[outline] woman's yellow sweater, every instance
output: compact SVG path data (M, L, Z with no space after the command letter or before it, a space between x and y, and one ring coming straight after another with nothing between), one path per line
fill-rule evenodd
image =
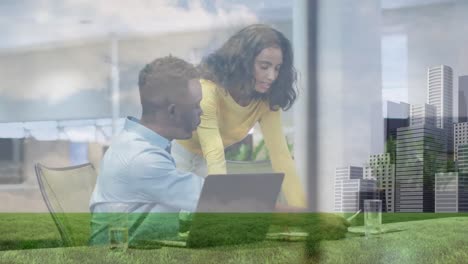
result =
M201 118L201 124L193 134L192 138L188 140L179 140L178 143L190 151L204 156L207 162L208 174L226 174L226 166L224 152L225 148L245 138L252 127L259 122L267 149L268 149L272 165L274 171L286 173L282 188L284 194L287 201L288 205L299 207L306 207L306 199L304 190L296 171L295 164L290 154L282 128L281 115L281 110L271 112L268 102L264 101L253 101L247 106L243 107L236 103L226 90L218 86L213 82L202 79L200 81L202 88L203 98L201 102L201 107L203 111Z

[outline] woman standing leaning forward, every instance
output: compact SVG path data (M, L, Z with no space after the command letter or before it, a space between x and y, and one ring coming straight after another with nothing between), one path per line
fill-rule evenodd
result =
M304 190L296 171L295 164L290 153L282 127L281 112L288 109L293 105L297 94L295 88L296 72L293 66L293 54L290 42L282 33L266 25L257 24L246 27L234 35L219 49L205 58L201 63L199 67L202 73L201 81L203 97L200 106L203 112L200 125L190 140L178 140L171 149L178 168L194 172L200 176L205 177L209 174L226 174L225 148L243 139L257 122L259 122L274 171L286 173L282 188L288 206L306 208L306 199Z

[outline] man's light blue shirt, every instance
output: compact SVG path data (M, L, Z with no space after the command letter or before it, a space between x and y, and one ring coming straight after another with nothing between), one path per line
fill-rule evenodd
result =
M92 213L103 213L115 211L115 205L125 205L125 213L177 213L181 211L195 211L203 182L203 178L191 173L177 170L175 162L170 153L171 142L155 132L140 124L138 119L129 116L126 120L123 131L112 141L101 162L99 175L90 202L90 209Z

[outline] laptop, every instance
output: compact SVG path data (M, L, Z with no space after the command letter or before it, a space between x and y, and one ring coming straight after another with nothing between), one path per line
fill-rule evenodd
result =
M206 177L197 206L188 234L174 239L157 241L162 245L168 246L198 248L225 245L243 244L264 241L269 228L272 214L275 210L276 203L284 177L284 173L264 173L260 174L240 174L210 175Z

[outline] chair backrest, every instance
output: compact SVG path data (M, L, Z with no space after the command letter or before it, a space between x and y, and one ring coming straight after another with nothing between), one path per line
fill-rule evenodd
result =
M238 161L226 160L226 164L227 172L231 174L255 173L272 173L273 171L270 160L248 161Z
M90 233L82 232L74 232L75 227L79 224L76 222L83 219L83 223L89 226L89 222L85 223L89 217L89 201L96 182L97 175L92 164L88 163L82 165L60 168L50 168L40 164L35 165L36 174L42 196L63 240L64 246L72 246L77 244L80 237L86 236ZM76 213L86 213L84 216Z

